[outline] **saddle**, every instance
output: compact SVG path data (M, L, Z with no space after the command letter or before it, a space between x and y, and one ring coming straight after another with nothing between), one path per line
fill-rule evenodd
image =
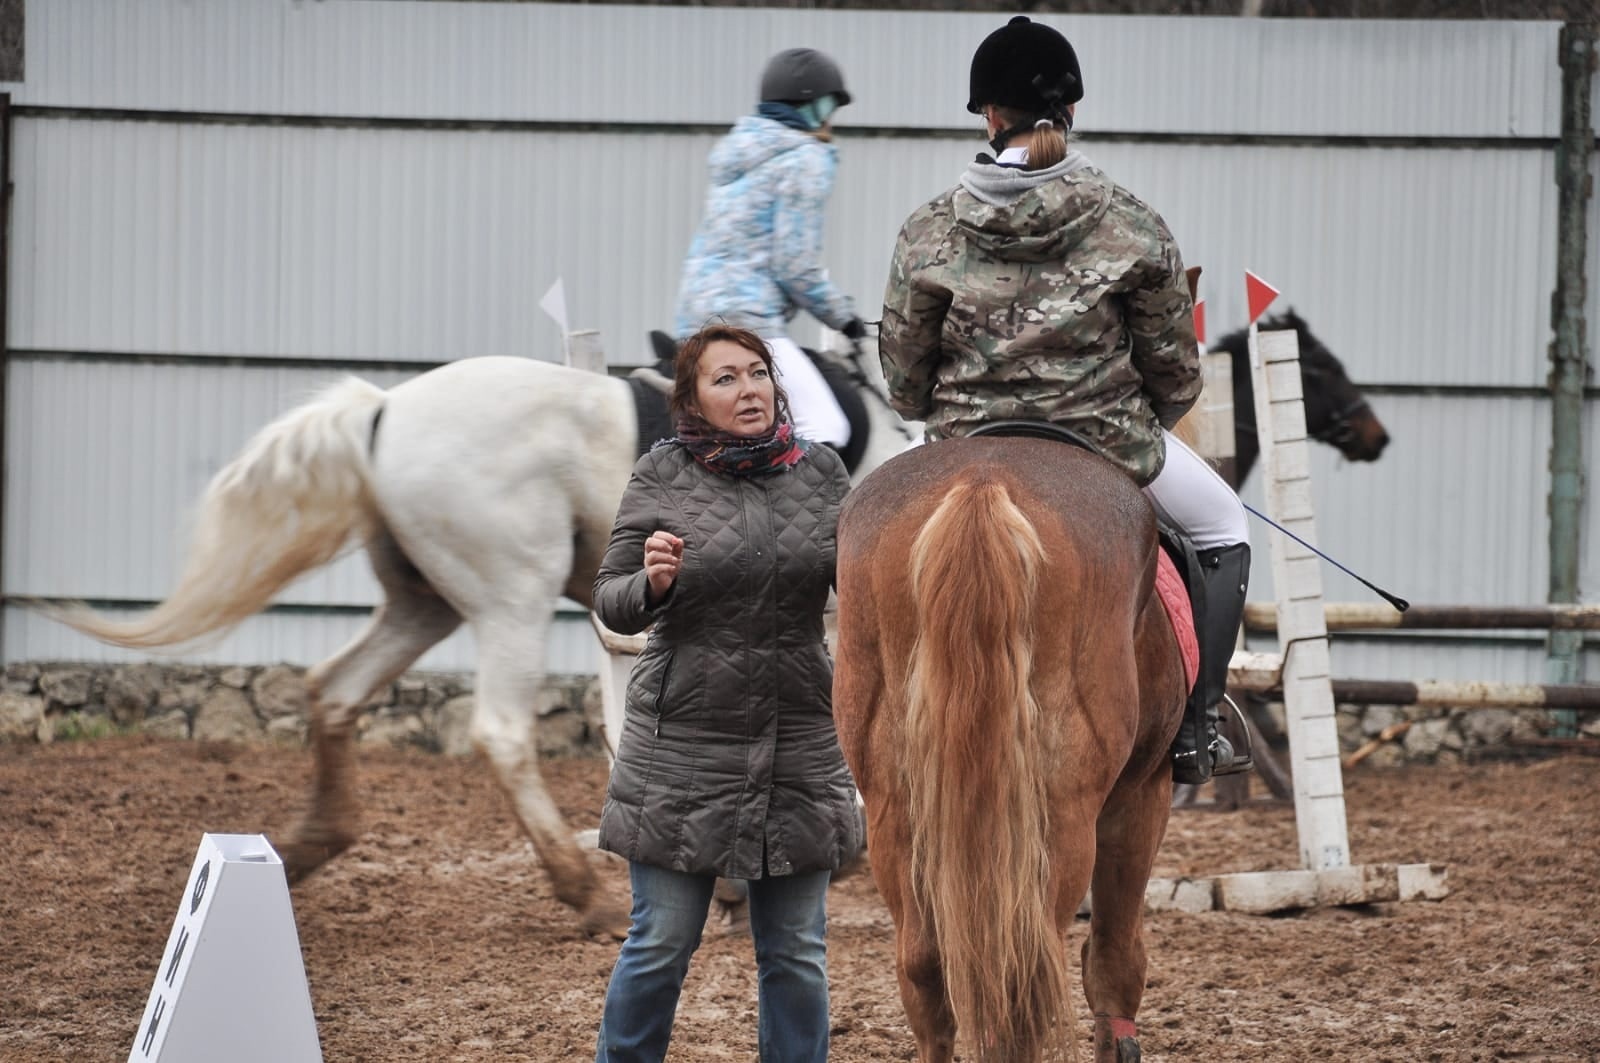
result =
M1192 688L1198 672L1198 645L1195 618L1202 614L1204 581L1197 552L1191 540L1179 530L1158 518L1157 529L1164 565L1158 565L1157 590L1172 624L1182 652L1187 680ZM969 433L967 437L987 436L1042 439L1064 443L1104 457L1103 452L1091 439L1066 427L1049 422L1026 420L1003 420L985 423Z
M637 456L642 456L656 441L674 435L674 426L667 406L674 378L677 342L668 334L657 329L648 336L656 361L653 365L634 370L626 380L633 394L638 433ZM854 474L865 454L870 435L871 425L866 405L845 367L813 350L801 348L823 377L850 426L849 442L838 451L849 473Z

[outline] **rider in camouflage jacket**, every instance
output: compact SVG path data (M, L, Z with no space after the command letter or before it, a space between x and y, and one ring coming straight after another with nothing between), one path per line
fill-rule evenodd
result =
M1160 216L1093 166L1067 139L1085 87L1076 52L1058 30L1018 15L979 44L970 67L968 110L983 117L994 157L981 154L965 171L958 186L912 214L900 234L885 298L880 350L892 398L901 414L925 420L930 439L968 434L986 422L1016 419L1050 421L1085 436L1140 484L1160 519L1189 538L1198 564L1192 580L1201 661L1172 750L1173 780L1191 785L1251 767L1249 753L1236 751L1218 728L1228 672L1245 602L1250 554L1245 509L1235 493L1198 454L1170 432L1202 390L1192 302L1174 239Z
M1159 429L1173 426L1197 399L1201 386L1191 301L1175 241L1161 217L1073 150L1050 171L1007 173L985 157L969 167L960 184L911 214L900 234L886 291L880 352L891 395L900 414L925 421L928 439L963 435L984 422L1008 419L1050 420L1090 438L1143 486L1159 472L1164 455Z

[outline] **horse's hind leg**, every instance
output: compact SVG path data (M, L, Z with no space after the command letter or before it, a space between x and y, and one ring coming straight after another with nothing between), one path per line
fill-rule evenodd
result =
M872 874L896 928L896 972L903 1005L916 1043L919 1063L950 1063L954 1058L956 1027L948 1002L933 926L919 913L910 878L910 835L902 817L885 805L869 810L869 845Z
M897 973L902 999L917 1046L919 1063L950 1063L955 1057L956 1024L948 1004L940 959L932 935L934 929L915 919L905 922L898 921Z
M472 730L474 741L490 761L550 877L556 898L579 912L584 930L625 939L630 922L627 907L608 894L548 793L539 768L535 737L536 703L543 680L542 661L550 617L547 611L529 610L527 615L480 620L475 627L480 650Z
M1171 798L1170 776L1164 757L1149 776L1141 781L1120 783L1099 817L1092 887L1092 910L1089 936L1083 947L1083 978L1085 994L1094 1016L1095 1063L1131 1063L1141 1058L1134 1021L1144 992L1147 959L1143 939L1143 915L1145 890L1168 818Z
M386 533L381 533L367 545L373 569L387 595L361 634L333 657L313 668L307 677L310 706L310 739L314 754L314 774L310 807L281 852L288 878L295 882L350 845L356 837L358 805L354 795L352 749L354 725L361 708L377 691L404 672L426 650L449 635L460 623L460 616L424 582Z

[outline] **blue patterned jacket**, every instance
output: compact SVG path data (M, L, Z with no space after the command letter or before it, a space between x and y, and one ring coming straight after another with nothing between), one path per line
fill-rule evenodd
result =
M829 282L820 263L824 212L837 168L836 149L813 136L767 118L746 115L717 144L708 158L710 184L702 218L683 265L676 314L676 332L682 338L717 318L769 338L785 335L787 322L802 308L832 328L841 329L856 315L851 301Z

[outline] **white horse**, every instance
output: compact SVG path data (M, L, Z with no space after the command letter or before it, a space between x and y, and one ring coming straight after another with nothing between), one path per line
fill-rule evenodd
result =
M545 788L537 758L535 702L545 675L545 639L561 595L586 605L636 453L635 409L629 386L621 379L532 360L487 356L450 363L386 390L350 377L262 429L213 480L200 502L186 565L172 594L155 609L131 621L111 621L84 607L51 612L85 634L122 646L149 649L176 647L228 629L261 610L289 581L362 544L385 596L361 635L309 672L310 738L316 760L310 807L280 851L291 879L300 878L352 844L359 828L351 741L357 716L371 698L464 621L473 628L479 650L471 737L489 760L563 902L576 910L586 931L626 937L629 906L605 892ZM878 396L865 397L874 426L858 472L862 475L905 447L909 436Z

